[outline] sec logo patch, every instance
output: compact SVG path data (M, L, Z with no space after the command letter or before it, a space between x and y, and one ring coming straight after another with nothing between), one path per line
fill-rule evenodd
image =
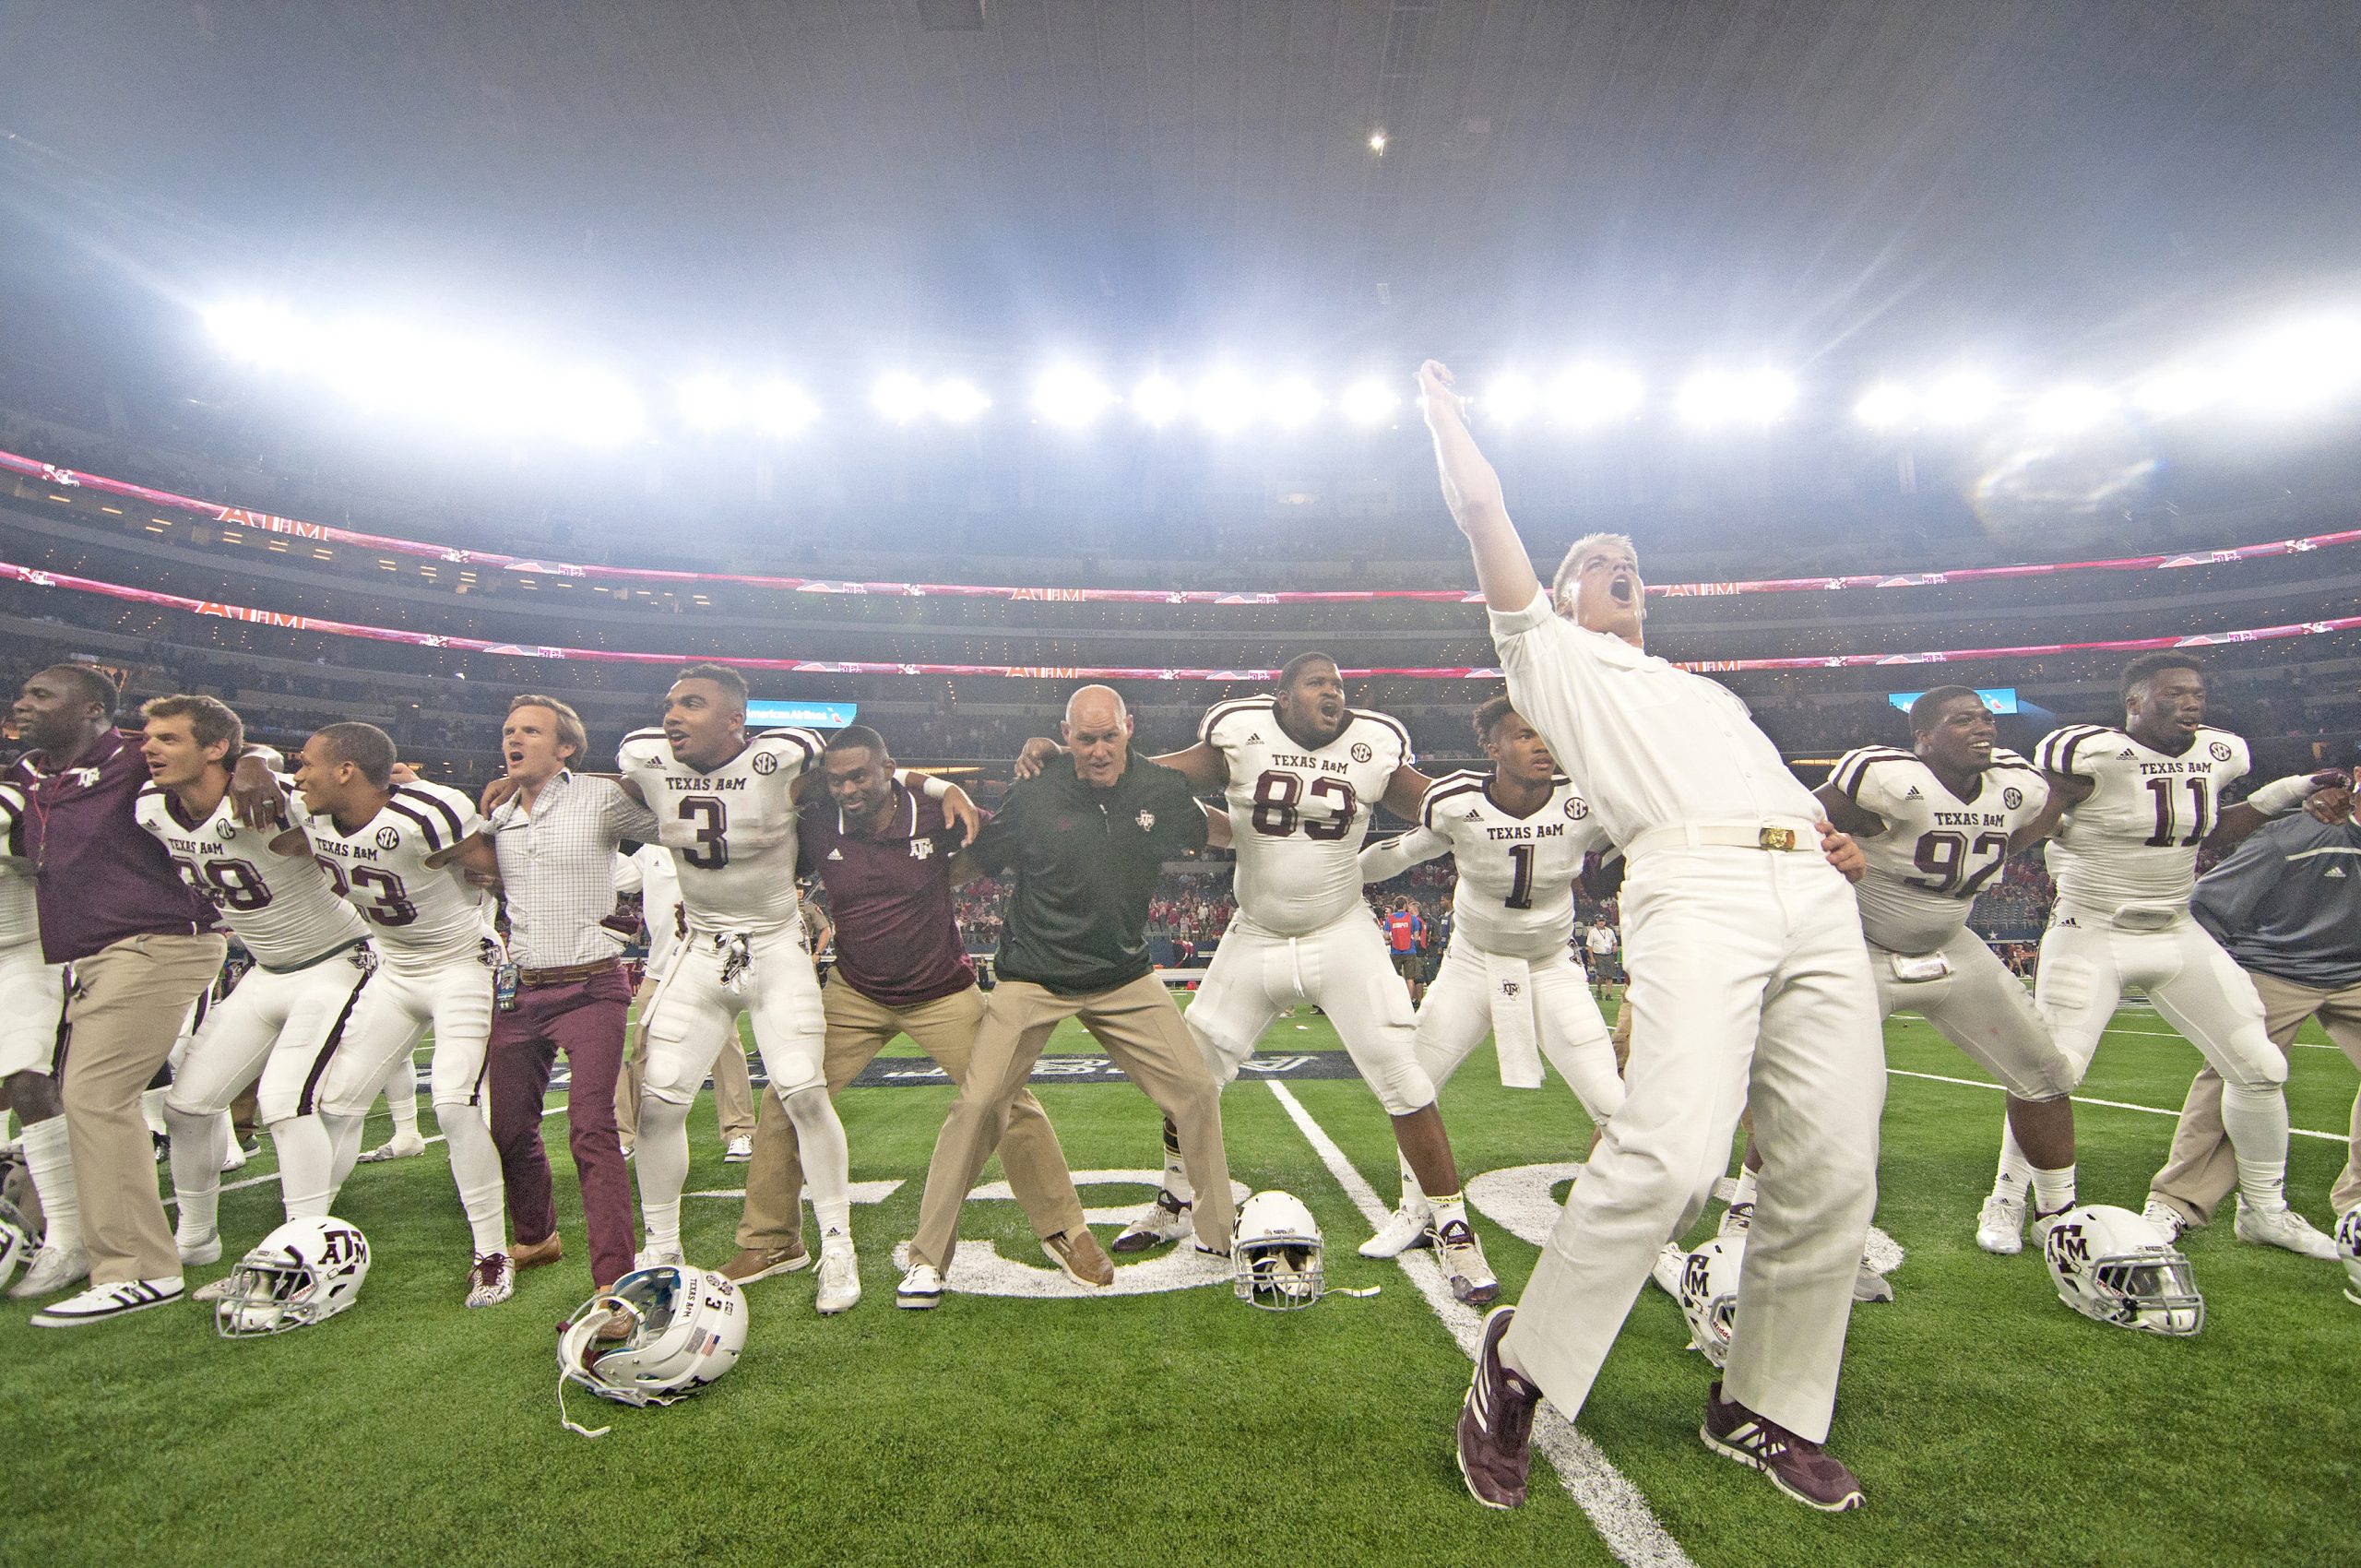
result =
M753 757L752 763L753 771L760 775L768 775L777 771L779 765L778 759L776 754L766 752L757 752Z
M1580 821L1586 818L1589 810L1586 801L1580 797L1571 797L1564 804L1564 814L1571 820Z
M2023 803L2024 798L2022 790L2015 787L2009 787L2004 790L2002 798L2006 808L2010 810L2018 809Z
M2214 742L2209 748L2210 754L2214 760L2225 763L2233 757L2233 748L2225 742Z
M1366 742L1356 742L1351 748L1351 754L1354 761L1359 763L1366 763L1371 760L1373 754L1371 749Z
M397 829L389 826L380 829L375 836L375 841L382 849L391 850L399 847L400 836Z

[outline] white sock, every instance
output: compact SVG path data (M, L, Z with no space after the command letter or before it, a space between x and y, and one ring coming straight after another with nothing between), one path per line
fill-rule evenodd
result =
M24 1126L23 1144L27 1172L45 1217L44 1245L68 1250L81 1246L77 1190L72 1167L65 1119L63 1114Z
M1728 1206L1733 1208L1754 1206L1758 1200L1758 1188L1756 1171L1741 1164Z
M2290 1123L2283 1090L2276 1085L2241 1085L2225 1083L2221 1111L2224 1129L2234 1150L2242 1201L2262 1212L2271 1212L2286 1206L2284 1190Z
M825 1087L813 1085L782 1099L782 1105L793 1123L824 1253L850 1246L848 1146L843 1128Z
M2055 1170L2031 1167L2031 1184L2034 1194L2034 1209L2036 1214L2052 1215L2076 1205L2076 1166L2070 1163Z
M469 1225L474 1251L481 1255L507 1251L504 1225L503 1170L481 1106L462 1103L435 1105L435 1113L448 1150L453 1176Z
M1429 1199L1431 1208L1431 1227L1439 1232L1454 1221L1464 1226L1467 1224L1463 1193L1455 1192L1447 1195L1437 1195Z
M288 1118L268 1126L279 1162L283 1209L288 1219L327 1216L335 1189L332 1178L333 1154L328 1134L316 1113Z
M383 1088L392 1118L394 1139L405 1141L420 1140L417 1077L414 1058L406 1051L397 1061Z
M689 1157L686 1128L690 1107L673 1104L647 1094L642 1099L635 1160L647 1249L651 1253L680 1249L679 1220L682 1194L688 1171Z
M357 1164L364 1129L364 1116L323 1111L318 1113L329 1137L331 1151L329 1203L332 1213L336 1198Z
M1181 1158L1179 1136L1175 1123L1169 1117L1163 1122L1162 1133L1164 1154L1164 1190L1183 1204L1193 1203L1193 1190Z
M1396 1154L1401 1185L1401 1209L1412 1211L1424 1209L1431 1212L1431 1206L1420 1188L1415 1172L1406 1157Z
M1992 1196L2018 1203L2025 1202L2031 1185L2034 1169L2017 1143L2013 1131L2004 1120L2002 1140Z
M169 1088L148 1088L141 1093L141 1114L153 1136L169 1136L169 1130L164 1113L164 1103Z
M220 1168L226 1153L226 1119L219 1113L190 1113L176 1111L168 1102L163 1111L171 1142L170 1161L178 1208L177 1241L185 1245L200 1244L217 1235Z

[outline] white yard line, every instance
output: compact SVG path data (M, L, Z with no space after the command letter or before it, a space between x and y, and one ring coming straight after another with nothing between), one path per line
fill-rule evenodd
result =
M1692 1562L1657 1519L1643 1494L1592 1443L1547 1403L1540 1408L1533 1431L1533 1445L1557 1469L1567 1491L1588 1516L1606 1545L1622 1562L1642 1568L1693 1568ZM1264 1081L1372 1229L1387 1218L1387 1207L1338 1146L1282 1082ZM1431 1253L1415 1250L1395 1258L1465 1355L1475 1356L1482 1314L1453 1299Z
M2180 1113L2178 1108L2160 1108L2077 1095L2070 1097L2075 1103L2177 1118ZM2000 1092L2003 1087L1993 1083L1888 1067L1888 1075ZM2331 1133L2291 1127L2290 1135L2311 1137L2343 1144L2349 1140L2346 1132Z

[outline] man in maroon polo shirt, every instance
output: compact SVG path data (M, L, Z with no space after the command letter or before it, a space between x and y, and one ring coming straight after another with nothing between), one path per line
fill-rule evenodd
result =
M90 1286L33 1316L34 1325L59 1327L95 1323L176 1301L183 1294L182 1264L160 1199L150 1135L140 1110L140 1095L163 1064L188 1009L219 973L227 949L209 904L184 883L160 842L134 820L134 801L150 776L136 738L113 727L119 693L108 677L79 665L42 670L25 682L12 713L29 750L7 772L26 795L24 847L34 866L40 934L46 961L72 966L65 1019L62 1076L53 1091L40 1075L14 1074L8 1087L30 1124L34 1102L63 1108L78 1203L83 1259L70 1259L48 1279L57 1289L81 1277L84 1259Z
M897 783L884 741L871 728L851 725L832 736L820 761L826 796L806 800L799 810L800 873L818 876L835 925L836 964L823 992L826 1030L824 1068L829 1093L838 1093L897 1035L908 1035L961 1084L985 1004L956 925L948 864L965 837L936 802ZM1035 1098L1026 1090L1016 1099L999 1151L1012 1188L1052 1262L1076 1282L1103 1287L1113 1280L1113 1265L1088 1229L1056 1134ZM775 1096L765 1094L762 1102L735 1256L720 1272L743 1283L801 1269L810 1259L801 1236L801 1172L794 1130Z

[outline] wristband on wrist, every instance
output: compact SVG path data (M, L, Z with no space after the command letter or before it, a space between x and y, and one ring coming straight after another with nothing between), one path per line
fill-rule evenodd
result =
M949 780L939 776L915 773L906 769L896 769L896 779L906 788L917 787L930 799L939 801L948 796L955 787Z
M2277 779L2260 787L2248 795L2246 802L2266 817L2276 817L2287 814L2299 808L2312 791L2313 780L2310 776L2294 775Z

